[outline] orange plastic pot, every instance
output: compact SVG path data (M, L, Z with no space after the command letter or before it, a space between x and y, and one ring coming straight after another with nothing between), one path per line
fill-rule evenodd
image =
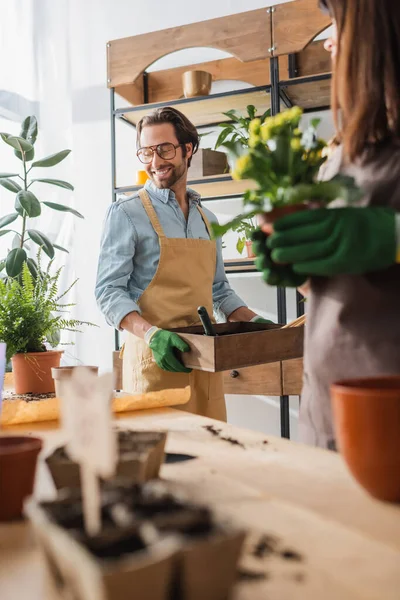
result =
M12 358L12 366L14 377L15 394L27 394L29 393L40 394L55 393L55 387L51 369L60 365L60 361L63 351L51 350L51 351L15 354Z
M331 392L337 440L339 448L353 476L372 496L384 501L400 502L400 376L384 376L372 378L358 379L337 382L331 386Z
M39 453L42 447L42 440L38 438L21 436L5 436L0 438L0 521L7 521L20 518L22 515L24 499L32 494L33 490L37 459Z

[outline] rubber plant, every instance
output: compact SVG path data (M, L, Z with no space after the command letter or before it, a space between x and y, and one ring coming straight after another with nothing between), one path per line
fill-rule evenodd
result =
M84 218L77 210L65 205L46 200L41 201L32 190L38 183L42 183L72 191L74 190L73 185L66 181L52 178L31 178L30 175L38 168L50 168L60 163L70 154L71 150L67 149L34 161L35 155L35 144L38 134L38 124L35 116L27 116L22 124L20 135L16 136L2 132L0 136L3 142L14 149L14 153L21 163L21 173L12 172L6 173L0 173L0 185L15 195L14 206L14 211L0 218L0 236L13 233L14 237L12 247L0 262L0 272L5 270L8 277L15 277L20 276L25 262L34 277L37 272L37 262L28 256L27 249L28 240L42 248L49 258L53 259L56 249L67 253L68 250L54 243L43 233L35 228L31 227L30 220L40 216L43 207L58 211L71 213L80 218ZM12 229L8 227L18 219L21 224L17 230L14 224Z

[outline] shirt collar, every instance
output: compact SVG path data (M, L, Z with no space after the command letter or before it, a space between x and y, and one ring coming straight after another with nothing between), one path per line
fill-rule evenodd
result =
M145 189L151 196L156 198L166 204L170 200L175 199L175 195L173 191L169 189L161 189L155 186L153 182L149 178L144 185ZM189 200L190 201L201 205L201 199L200 195L194 190L190 188L187 188L187 192Z

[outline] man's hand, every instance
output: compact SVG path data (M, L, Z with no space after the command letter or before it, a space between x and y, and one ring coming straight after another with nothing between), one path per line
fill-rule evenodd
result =
M341 274L361 274L385 269L396 263L396 227L394 210L388 207L345 207L347 208L306 210L283 217L274 223L274 233L267 239L267 247L271 252L270 257L275 264L290 264L296 276L333 276Z
M271 258L271 251L266 244L269 237L260 230L256 230L252 235L253 245L253 251L256 255L255 264L256 268L262 273L263 280L270 286L290 287L298 287L305 283L306 276L295 274L291 265L278 265L273 262Z
M190 349L189 345L175 333L166 330L158 329L152 336L148 344L153 353L155 361L160 368L166 371L189 373L193 370L185 367L177 357L176 351L185 352L189 351Z

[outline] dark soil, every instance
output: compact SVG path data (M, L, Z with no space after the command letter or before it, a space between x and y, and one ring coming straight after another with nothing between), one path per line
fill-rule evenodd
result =
M192 538L202 537L211 533L216 529L209 509L182 501L167 490L163 484L153 482L140 486L127 483L118 483L114 481L105 483L102 493L102 530L100 534L91 538L86 535L84 528L81 499L79 490L70 491L55 502L43 503L42 506L51 519L66 529L99 558L112 558L144 549L146 544L141 534L141 528L145 522L151 522L159 534L175 533Z
M252 553L253 556L257 558L262 559L270 555L275 553L278 542L277 537L265 535L260 538L255 547Z
M118 448L119 454L138 453L146 451L151 447L157 445L164 438L166 434L162 432L154 432L140 431L140 432L125 430L118 431ZM68 455L64 446L57 448L48 458L52 460L72 462Z
M248 582L265 580L269 579L269 574L264 572L252 571L248 569L240 568L237 572L237 581L242 582Z
M279 547L279 541L275 536L264 535L260 537L251 554L256 558L263 559L272 555L276 555L285 560L296 562L301 562L305 559L300 553L292 549L285 549L281 550Z
M220 440L225 441L231 444L231 445L238 446L244 449L246 449L245 445L243 443L232 437L226 437L221 435L222 431L222 429L218 429L214 426L212 425L204 426L204 428L208 431L214 436L219 438Z
M3 400L23 400L27 402L38 401L46 399L55 398L55 393L39 394L29 393L21 395L16 394L12 392L5 390L3 393Z

